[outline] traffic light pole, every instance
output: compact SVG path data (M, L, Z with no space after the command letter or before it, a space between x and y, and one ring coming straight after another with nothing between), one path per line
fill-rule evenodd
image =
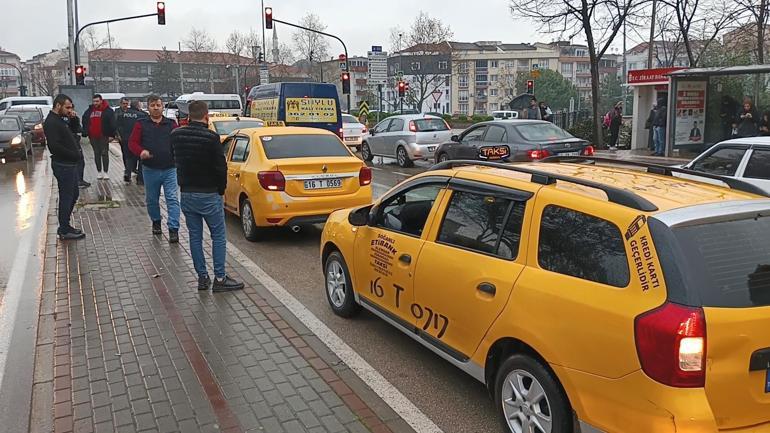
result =
M335 39L341 43L343 47L345 56L345 70L350 77L350 74L348 52L347 48L343 40L335 35L323 32L318 30L312 29L295 24L280 20L273 17L271 21L283 24L303 30L323 35ZM351 112L351 97L349 92L347 95L347 103L348 111Z
M74 49L75 65L80 64L79 51L79 39L80 33L88 27L100 24L105 24L122 21L144 18L149 17L158 16L158 12L154 13L127 17L120 18L100 21L89 23L77 30L76 37L75 35Z
M21 93L26 93L26 91L24 84L23 72L22 72L20 68L13 64L7 63L0 63L0 65L5 66L10 66L17 70L19 74L19 88L20 96L26 96L25 94L21 94ZM22 91L23 88L25 91L23 92Z

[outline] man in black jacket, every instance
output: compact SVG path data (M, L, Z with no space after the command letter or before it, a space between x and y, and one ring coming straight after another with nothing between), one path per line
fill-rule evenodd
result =
M131 177L134 172L137 171L137 184L143 185L143 178L141 168L137 170L140 159L135 156L128 148L129 144L129 140L135 124L138 120L148 116L140 109L139 100L129 101L127 97L121 100L121 106L116 112L116 116L117 130L123 155L124 169L124 181L131 184Z
M93 104L86 111L83 116L82 126L84 134L87 134L94 152L96 169L97 169L97 179L109 179L108 173L109 163L109 141L116 136L116 121L114 112L107 102L100 94L95 94L92 100Z
M80 158L77 169L78 175L78 184L80 188L86 188L91 186L91 183L85 181L84 176L85 163L81 143L81 139L82 129L79 117L75 111L74 102L72 108L66 120L72 133L79 150Z
M83 239L85 235L82 231L71 226L70 221L72 212L79 196L78 185L78 165L80 158L80 152L72 132L66 120L70 115L73 106L71 98L61 93L53 100L53 108L46 118L43 125L44 132L47 139L47 145L51 154L53 175L57 178L59 198L58 209L58 220L59 226L57 232L61 240Z
M171 146L177 170L177 178L181 191L181 207L186 219L189 235L191 253L195 269L198 275L198 290L208 290L211 281L208 274L202 245L203 221L208 225L212 239L214 270L215 277L212 290L217 292L243 289L243 283L237 282L226 275L225 269L226 249L226 236L224 216L223 197L227 182L227 170L225 158L219 136L208 128L208 107L204 101L194 101L189 106L189 125L175 130L171 133Z

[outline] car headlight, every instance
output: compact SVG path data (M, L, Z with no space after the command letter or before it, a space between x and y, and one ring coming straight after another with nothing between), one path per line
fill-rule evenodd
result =
M42 124L36 124L34 127L35 130L41 130L43 128Z
M18 135L12 139L11 144L12 145L17 145L22 143L23 139L21 135Z

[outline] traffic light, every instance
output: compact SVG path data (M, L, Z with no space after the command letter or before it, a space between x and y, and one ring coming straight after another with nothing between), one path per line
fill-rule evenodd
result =
M403 97L405 96L406 84L404 81L399 81L398 84L398 95L399 97Z
M529 94L534 94L534 80L527 80L526 83L527 88L526 93Z
M162 2L157 2L157 13L158 25L164 25L166 24L165 15L165 2L160 1Z
M410 87L409 82L404 82L404 91L405 93L409 92Z
M262 63L264 60L264 54L261 52L259 52L258 57L258 63Z
M344 72L341 74L342 88L342 93L345 94L350 94L350 76L348 72Z
M265 25L266 29L272 29L273 27L273 15L272 8L270 7L266 7L264 11L265 21Z
M80 65L77 65L75 69L76 85L85 85L85 74L86 70L84 66Z
M22 84L19 88L20 96L27 96L27 86L23 85Z

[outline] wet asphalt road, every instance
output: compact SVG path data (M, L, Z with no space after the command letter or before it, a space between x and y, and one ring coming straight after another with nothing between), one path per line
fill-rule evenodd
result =
M17 252L17 248L22 234L29 230L33 230L32 224L33 210L37 204L34 192L36 182L43 181L46 177L44 172L48 161L44 159L44 149L36 146L27 161L22 161L16 158L0 159L0 224L2 228L2 236L0 236L0 304L8 281L9 274Z
M228 239L299 300L407 397L446 433L494 433L501 432L492 403L484 386L370 313L364 311L354 319L343 319L334 315L329 307L324 294L324 280L319 257L321 226L304 227L298 234L286 229L275 230L267 233L265 239L255 244L243 238L239 218L229 214L227 218ZM402 169L386 158L382 165L374 160L374 198L381 196L391 187L428 167L429 163L420 163L414 168Z

